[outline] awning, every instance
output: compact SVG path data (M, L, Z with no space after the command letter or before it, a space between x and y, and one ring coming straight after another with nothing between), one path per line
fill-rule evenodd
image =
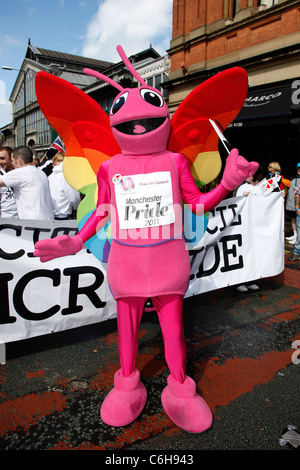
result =
M263 88L258 90L249 90L248 94L242 109L234 121L229 127L257 126L288 122L291 111L292 100L291 99L293 90L290 82L289 84Z

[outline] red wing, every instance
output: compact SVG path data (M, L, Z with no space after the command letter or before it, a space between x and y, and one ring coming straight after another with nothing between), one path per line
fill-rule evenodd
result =
M201 155L208 156L218 154L218 145L219 139L208 119L214 120L222 132L223 132L234 119L240 111L246 98L248 89L248 76L245 70L239 67L235 67L219 73L197 86L181 103L171 119L171 130L168 148L169 150L180 153L186 156L190 162L191 166L198 167L196 173L200 171L201 161ZM198 175L199 179L202 177Z
M247 95L248 85L248 76L245 70L239 67L235 67L219 73L199 85L185 98L176 111L171 120L171 134L168 146L169 150L175 151L183 153L183 149L187 149L191 146L197 145L202 149L204 145L206 150L216 150L215 143L218 139L210 138L211 133L213 138L216 134L208 120L209 119L214 120L223 132L237 115L241 109Z

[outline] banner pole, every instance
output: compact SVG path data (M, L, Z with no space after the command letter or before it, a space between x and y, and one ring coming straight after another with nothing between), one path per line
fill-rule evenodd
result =
M4 343L0 343L0 364L6 364L6 344Z

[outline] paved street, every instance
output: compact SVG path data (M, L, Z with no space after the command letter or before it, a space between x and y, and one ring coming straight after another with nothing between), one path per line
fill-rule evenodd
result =
M119 428L112 428L102 423L99 414L100 405L112 385L114 372L119 369L115 320L50 335L7 344L7 363L0 366L0 450L91 450L128 451L126 455L132 455L129 451L146 450L156 453L173 450L185 453L206 450L275 450L292 453L296 449L289 444L280 447L279 440L290 424L300 429L299 386L300 382L300 352L292 342L300 340L300 263L287 261L284 273L276 277L258 281L259 290L241 294L231 287L186 299L184 305L184 318L188 352L187 373L196 380L198 389L215 413L212 428L202 434L190 434L178 428L168 419L161 406L160 397L168 375L164 357L161 335L155 312L145 312L141 325L138 367L148 392L148 402L140 417L130 426ZM291 249L288 245L286 257ZM116 454L109 452L110 458Z

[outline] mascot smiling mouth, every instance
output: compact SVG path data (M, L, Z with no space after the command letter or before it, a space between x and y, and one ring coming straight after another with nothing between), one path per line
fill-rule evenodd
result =
M162 125L166 121L167 117L162 117L160 118L154 118L140 119L128 121L122 123L114 126L116 130L124 134L131 135L139 135L148 133L156 129Z

